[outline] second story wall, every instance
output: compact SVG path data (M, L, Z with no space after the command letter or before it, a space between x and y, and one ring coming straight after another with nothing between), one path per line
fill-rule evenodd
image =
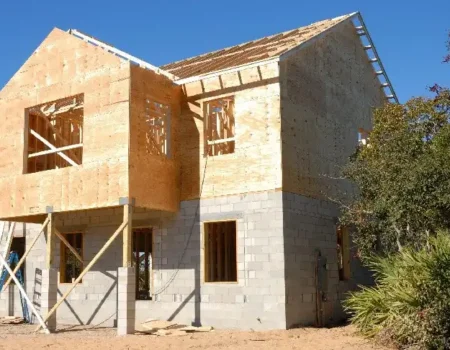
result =
M281 184L280 111L280 94L278 80L278 63L252 68L211 78L201 81L189 83L183 87L184 98L177 138L181 167L181 200L215 197L236 194L244 194L252 192L279 189ZM205 148L206 120L214 124L211 130L218 127L214 113L222 98L231 112L234 122L227 119L228 130L223 138L235 140L229 142L227 150L223 153L212 149L220 144L213 144L209 150Z
M316 198L335 198L341 196L344 191L352 189L348 184L334 178L339 177L342 166L348 162L348 157L355 151L358 144L358 130L362 129L367 131L371 129L373 108L382 105L385 101L385 95L352 24L348 21L338 25L335 29L284 59L280 63L280 75L282 122L281 130L283 161L283 190Z
M178 142L176 142L176 131L179 127L180 102L181 88L173 83L170 79L165 76L137 66L131 66L130 115L130 196L136 200L136 206L160 210L177 211L179 204L180 194Z
M27 61L0 92L0 192L2 196L0 203L0 214L2 218L9 218L36 215L46 213L46 206L53 206L55 211L65 211L112 206L118 205L119 197L128 196L129 81L130 73L130 64L103 50L58 29L54 29ZM79 166L55 167L50 170L35 169L31 174L27 169L27 150L30 143L36 141L28 133L27 110L35 106L39 109L44 108L50 119L56 101L75 96L83 96L82 159ZM39 152L50 149L42 144Z

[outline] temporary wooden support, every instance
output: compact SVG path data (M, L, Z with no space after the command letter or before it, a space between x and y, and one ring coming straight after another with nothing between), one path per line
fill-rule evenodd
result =
M55 228L54 229L54 233L72 253L83 265L83 260L81 256L79 254L61 233Z
M0 224L0 241L1 241L3 237L3 233L6 222L4 221L3 220Z
M234 137L229 137L231 138L226 138L218 140L210 141L209 140L207 141L208 145L213 145L217 144L226 143L231 141L235 141L237 139Z
M16 223L15 222L11 222L10 225L7 237L7 240L4 249L3 256L6 258L8 255L11 247L13 236L14 231ZM1 271L1 267L0 269Z
M108 240L96 255L89 263L79 276L75 280L70 286L70 287L58 301L48 313L43 321L45 322L51 317L60 305L65 301L68 296L79 283L82 279L91 269L100 258L113 242L120 233L122 233L129 223L125 220ZM42 326L43 325L39 325L35 331L39 331ZM128 210L127 206L124 206L124 211ZM129 217L124 214L124 218Z
M56 154L57 154L73 166L78 166L78 164L69 157L63 153L58 151L58 149L48 141L40 135L35 131L31 129L30 128L30 133L43 143L52 150L54 150Z
M18 288L22 296L26 301L27 302L29 307L38 320L40 324L38 329L43 328L45 332L45 333L49 334L50 333L44 321L35 308L33 304L30 300L22 286L13 272L6 262L4 257L0 254L0 258L1 260L0 262L6 269Z
M28 256L37 241L46 228L49 223L49 217L47 217L43 224L40 231L35 237L31 243L28 247L24 254L20 259L13 272L14 276L17 273L25 261L27 256ZM12 280L11 275L6 282L3 287L3 290L5 290L11 281Z
M50 269L52 265L53 255L53 240L54 226L53 213L49 213L47 219L48 219L47 232L46 256L46 269Z
M124 206L124 213L123 222L130 223L124 228L123 233L123 267L132 267L132 226L131 221L132 223L133 207L128 204Z
M54 134L64 146L67 146L68 145L68 141L61 135L59 131L55 128L47 117L42 117L42 118L46 124L52 131ZM69 149L69 153L74 160L79 164L81 164L81 162L71 149L70 151ZM82 137L79 139L82 140Z
M28 158L38 157L39 156L51 154L68 150L70 150L83 147L83 144L81 143L79 144L71 145L53 149L45 151L35 153L28 155Z

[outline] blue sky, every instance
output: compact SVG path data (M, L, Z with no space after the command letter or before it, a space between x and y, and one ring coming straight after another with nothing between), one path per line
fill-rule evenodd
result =
M450 24L450 0L425 1L421 0L380 0L376 1L332 0L311 1L293 0L229 0L225 1L183 0L162 1L152 0L143 1L91 0L64 1L48 0L3 0L0 6L0 86L4 85L45 37L53 27L78 29L155 65L159 65L312 23L318 20L329 18L356 11L361 11L390 78L402 102L413 96L427 94L427 86L437 83L450 87L450 64L441 64L445 51L445 43Z

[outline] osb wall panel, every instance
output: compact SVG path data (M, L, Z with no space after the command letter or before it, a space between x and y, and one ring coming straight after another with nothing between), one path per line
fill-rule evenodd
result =
M188 84L183 87L186 100L182 105L182 111L177 139L181 165L181 199L186 200L260 191L281 188L280 109L280 93L278 81L278 64L273 64L222 75L214 78ZM223 155L204 157L204 121L203 106L205 101L231 95L235 98L235 153Z
M17 217L45 213L45 206L53 206L56 211L76 210L117 205L120 196L128 196L128 184L129 86L129 64L101 49L88 44L58 29L54 29L35 52L12 78L0 93L0 135L0 192L2 196L0 203L0 217ZM84 93L84 142L82 167L71 167L24 175L24 125L26 108L81 93Z
M136 66L131 66L131 92L130 127L131 131L130 138L130 196L136 199L136 206L152 209L177 211L180 198L179 168L177 144L175 141L180 111L180 97L181 87L177 86L166 77ZM147 99L153 102L157 102L170 106L170 126L169 157L161 155L147 153L145 145L138 143L143 141L146 137L138 137L139 133L145 133L147 126L145 122L145 103Z
M333 179L339 176L343 165L348 161L348 157L356 150L359 128L370 130L373 107L378 106L385 102L384 94L376 76L352 24L344 23L329 34L300 50L280 63L280 81L282 118L283 190L318 198L338 198L343 196L345 191L351 191L351 187L343 181Z

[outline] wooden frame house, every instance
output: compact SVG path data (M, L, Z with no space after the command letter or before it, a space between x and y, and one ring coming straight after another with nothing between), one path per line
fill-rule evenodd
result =
M338 226L339 208L327 198L343 190L351 190L351 185L338 183L333 178L361 140L361 131L369 135L372 108L397 98L360 13L355 13L166 65L159 68L73 29L67 32L55 28L0 92L0 139L0 219L9 222L12 234L0 241L7 252L15 237L26 238L21 264L26 276L25 290L51 331L58 323L117 325L119 335L134 332L136 322L151 318L175 319L183 323L254 329L289 328L296 324L326 324L344 317L340 304L343 294L360 282L371 281L354 256L349 229ZM17 314L15 286L10 293L0 299L0 313Z

